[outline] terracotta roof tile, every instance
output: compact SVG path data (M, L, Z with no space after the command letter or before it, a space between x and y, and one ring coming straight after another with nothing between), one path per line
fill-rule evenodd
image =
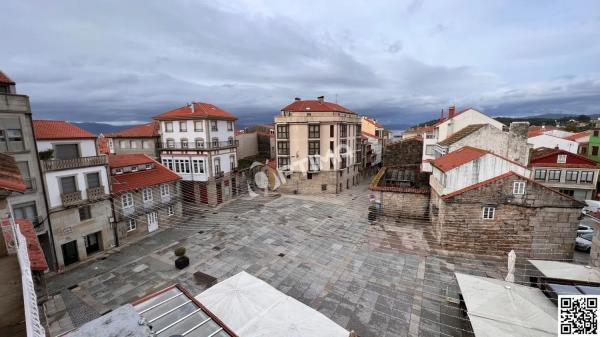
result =
M144 154L129 154L125 155L109 155L109 165L111 169L118 167L129 166L139 164L154 163L154 169L142 170L136 172L132 172L111 176L111 185L113 193L121 193L150 186L181 180L181 177L153 159Z
M579 132L569 136L565 137L564 139L575 141L578 141L578 139L589 137L591 133L590 130L586 130L586 131Z
M15 223L18 224L19 228L21 232L25 238L27 243L27 247L31 270L36 271L43 271L49 268L43 251L40 244L32 222L28 219L15 219Z
M4 73L0 70L0 83L4 84L13 85L16 83L12 80Z
M368 117L363 117L364 121L365 120L376 127L377 128L383 128L385 127L376 121Z
M487 154L487 151L471 147L464 147L445 155L430 162L432 165L444 172L446 172L471 161L481 157Z
M488 124L474 124L463 128L458 131L440 142L438 143L443 146L448 146L455 143L464 138L468 136L478 130L487 125Z
M118 131L104 134L105 137L110 138L144 138L159 137L159 123L157 120L152 122L136 126Z
M371 138L382 139L382 137L379 137L377 136L364 131L361 131L361 136L364 136L365 138L369 137Z
M228 120L233 121L238 120L236 116L212 104L199 102L193 102L193 112L190 104L158 115L153 117L156 120L180 120L203 119L207 119Z
M529 167L554 167L577 168L598 168L598 165L595 161L583 156L561 149L541 148L533 149L531 153ZM564 154L567 155L567 163L559 163L554 159L545 161L542 159L552 156L560 154Z
M281 109L282 111L303 112L340 112L352 114L356 114L356 113L338 104L324 101L322 102L318 100L299 100L292 103L286 106Z
M10 191L23 193L26 189L23 179L19 170L13 157L9 155L0 153L0 189L4 189Z
M96 139L97 136L77 126L65 121L55 120L34 120L33 123L35 136L36 140L66 139Z

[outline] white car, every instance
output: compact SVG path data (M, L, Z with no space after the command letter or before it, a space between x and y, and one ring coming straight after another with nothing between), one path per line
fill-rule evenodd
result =
M581 234L592 233L594 232L594 230L592 226L587 225L579 224L577 232L578 236Z
M586 214L588 212L598 212L600 209L600 201L594 200L585 200L586 206L582 208L582 213Z
M592 244L593 233L583 233L585 234L578 235L576 239L575 248L576 249L582 251L588 252L591 250Z

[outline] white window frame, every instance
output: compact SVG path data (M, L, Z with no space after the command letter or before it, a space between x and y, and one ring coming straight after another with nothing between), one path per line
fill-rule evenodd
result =
M229 131L233 131L233 122L229 121L227 121L227 130Z
M172 216L176 213L174 211L174 207L173 205L169 205L167 209L168 215L168 216Z
M180 132L187 132L187 121L180 121L179 124L179 128ZM183 128L181 127L184 126Z
M170 196L170 185L168 184L161 184L160 187L161 196Z
M144 188L142 191L142 195L144 203L145 202L149 202L153 200L152 189L153 188Z
M138 171L138 167L136 166L132 166L131 169L132 172L137 172Z
M567 161L567 155L565 154L559 154L557 157L557 163L566 163Z
M204 164L204 160L202 159L192 159L192 169L194 174L203 174L205 173Z
M146 164L145 167L147 170L152 168L152 164Z
M525 181L516 181L514 182L513 183L513 194L516 195L525 195L526 183Z
M196 132L203 132L204 121L195 121L194 123L194 127ZM199 126L201 127L198 127Z
M165 122L165 132L173 132L173 124L170 120L169 122Z
M122 208L129 208L134 206L134 202L132 193L128 193L130 192L122 194L121 199L122 204Z
M482 219L487 220L493 220L495 217L496 207L486 206L482 208Z
M127 221L126 225L127 227L127 232L129 232L133 231L137 229L137 223L135 219L133 218L129 218Z

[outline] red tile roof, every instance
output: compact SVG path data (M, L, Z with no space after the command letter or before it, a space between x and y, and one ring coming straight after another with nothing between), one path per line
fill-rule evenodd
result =
M238 120L236 116L212 104L199 102L193 102L193 112L190 104L158 115L153 117L156 120L180 120L203 119L227 120L233 121Z
M382 137L379 137L377 136L364 131L361 131L361 136L365 137L365 138L369 137L378 139L382 139Z
M0 70L0 83L4 84L13 85L16 83L12 80L5 74Z
M561 195L566 198L570 199L579 203L583 206L585 203L572 197L562 193L552 188L543 185L527 177L518 174L512 171L503 174L481 182L471 185L443 196L441 198L445 200L475 189L506 178L511 176L515 176L527 181L528 183L536 185L540 187Z
M540 148L532 150L529 167L553 167L576 168L598 168L598 165L595 161L583 156L560 149ZM565 163L558 163L558 154L563 154L567 156L567 159Z
M575 141L577 141L582 138L589 137L591 133L590 130L586 130L586 131L579 132L574 134L570 136L565 137L564 139Z
M128 154L124 155L109 155L109 165L111 169L113 168L151 163L154 163L154 168L149 170L143 170L111 176L111 185L113 193L120 193L133 190L155 185L176 181L181 179L181 177L151 158L144 154Z
M384 126L380 124L376 121L368 117L363 117L364 121L365 120L376 127L377 128L384 128Z
M445 155L430 162L432 165L444 172L451 170L464 164L488 154L488 151L483 150L471 147L464 147Z
M20 172L13 157L9 155L0 153L0 189L4 189L10 191L23 193L26 189L26 185L25 185Z
M528 130L528 138L529 138L541 135L548 131L556 130L557 128L553 126L549 126L545 125L547 126L530 126Z
M93 134L77 126L65 121L55 120L34 120L33 122L35 138L38 140L65 139L96 139L97 137Z
M16 219L15 221L19 226L21 232L26 238L28 254L30 262L30 266L31 270L36 271L43 271L49 268L43 251L40 244L32 222L28 219Z
M152 122L136 126L118 131L104 134L105 137L110 138L142 138L159 137L159 121L154 121Z
M322 102L318 100L297 100L281 109L282 111L303 112L340 112L352 114L356 114L356 113L338 104L324 101Z

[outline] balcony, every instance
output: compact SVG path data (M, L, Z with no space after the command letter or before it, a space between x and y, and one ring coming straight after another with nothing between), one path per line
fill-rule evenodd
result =
M222 171L217 171L219 172L215 172L214 177L216 178L220 178L224 176L224 172Z
M58 160L60 159L52 160L47 160L41 161L42 167L42 171L46 172L51 171L63 170L96 166L107 165L107 157L103 155L101 156L95 156L83 157L70 159Z
M87 197L89 201L95 201L104 199L106 196L104 186L99 186L95 187L89 188L85 191L87 192Z
M82 195L81 191L73 191L75 192L63 193L61 195L61 200L62 204L64 207L77 205L81 203L82 201Z
M213 150L231 148L238 147L239 143L237 140L233 141L205 142L164 142L159 145L161 150Z

